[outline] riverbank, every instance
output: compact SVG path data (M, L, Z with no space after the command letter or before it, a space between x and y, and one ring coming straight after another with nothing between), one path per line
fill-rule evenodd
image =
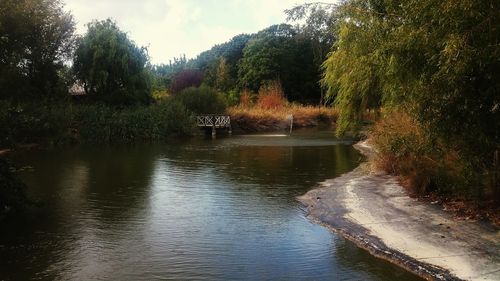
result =
M0 149L8 149L34 143L42 145L53 145L73 143L90 144L132 143L161 141L176 136L191 135L195 130L195 123L194 114L182 103L176 100L167 100L155 104L120 108L101 104L76 104L71 102L47 103L38 103L32 102L18 103L10 101L0 101Z
M380 172L373 172L365 163L356 169L338 178L323 182L321 188L315 189L298 198L308 209L308 217L327 226L376 256L398 265L428 280L500 280L500 231L490 224L456 220L453 215L444 211L437 206L410 198L403 187L398 183L397 178ZM372 149L365 142L355 146L364 154L372 153Z
M330 126L335 124L338 114L337 109L330 107L320 107L297 105L288 105L273 109L267 109L256 106L248 107L240 106L232 107L227 110L234 128L238 131L245 133L265 132L289 130L291 122L290 117L292 115L293 128L313 127L323 123Z

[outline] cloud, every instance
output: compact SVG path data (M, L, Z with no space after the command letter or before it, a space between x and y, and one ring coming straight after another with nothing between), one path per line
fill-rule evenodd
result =
M154 0L103 0L99 1L79 0L66 0L66 9L71 11L77 22L77 30L78 34L84 34L86 30L85 24L95 19L100 20L111 18L117 21L119 27L130 35L128 36L140 46L147 46L153 63L165 63L174 57L184 54L189 58L194 57L202 51L209 49L216 44L225 42L234 36L243 33L253 33L273 24L285 22L284 10L304 1L290 0Z

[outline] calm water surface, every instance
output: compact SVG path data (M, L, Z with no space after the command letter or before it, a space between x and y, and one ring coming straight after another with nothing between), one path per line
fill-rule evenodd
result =
M297 131L292 137L276 135L237 136L215 140L199 138L159 145L107 147L87 147L34 151L14 155L14 162L23 169L18 173L28 185L31 196L44 201L43 209L2 227L0 238L0 280L257 280L418 280L417 278L385 262L377 260L344 239L305 219L305 211L295 198L313 188L320 182L351 170L360 162L360 156L348 143L335 141L331 132Z

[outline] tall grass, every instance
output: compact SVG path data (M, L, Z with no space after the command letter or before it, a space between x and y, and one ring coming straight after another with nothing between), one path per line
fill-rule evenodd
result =
M159 141L173 135L184 135L192 133L193 121L193 115L179 101L169 101L155 105L117 110L104 106L92 105L94 106L79 107L75 115L75 124L78 134L77 138L79 142L90 143L117 143L115 142L127 143L141 141Z
M240 104L229 108L228 112L231 116L240 126L252 131L280 129L289 126L289 117L293 115L293 125L296 127L305 127L318 125L320 122L331 123L335 122L339 113L335 108L320 106L322 107L307 106L289 103L286 98L281 85L278 81L273 81L261 87L258 93L256 103L253 102L254 95L246 89L240 95Z
M0 102L0 147L8 147L25 143L66 143L70 142L85 143L124 143L140 141L159 141L174 135L185 135L193 133L194 123L194 118L191 112L180 101L168 99L160 103L148 106L127 107L122 109L103 105L41 104L15 104L8 102Z
M245 89L240 94L239 102L239 106L242 108L248 108L252 106L253 104L253 96L251 92L249 90Z
M262 120L268 119L281 120L287 120L290 114L293 116L295 125L302 126L314 125L318 122L324 121L327 122L329 121L334 122L338 114L337 109L330 107L323 107L307 106L292 104L275 109L270 109L262 108L257 106L253 107L238 106L229 108L228 113L236 118L243 117Z

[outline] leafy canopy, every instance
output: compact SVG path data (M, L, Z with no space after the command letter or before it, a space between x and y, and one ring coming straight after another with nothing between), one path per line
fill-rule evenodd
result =
M62 2L58 0L2 0L0 6L0 98L13 98L17 99L36 98L45 98L62 93L65 85L61 79L59 72L63 70L63 64L72 54L74 43L74 36L75 24L71 14L64 11Z
M348 130L359 125L363 112L367 109L383 105L387 109L396 108L408 111L434 137L445 141L475 162L471 164L481 170L492 163L493 151L500 146L500 82L498 78L500 68L500 2L495 0L476 1L472 0L409 0L405 1L385 0L351 0L343 3L338 9L340 24L338 31L339 39L324 65L324 84L328 89L328 94L335 99L340 111L337 133L342 134Z
M149 102L151 98L150 93L151 83L149 74L146 68L148 61L147 51L144 47L140 48L132 41L128 37L126 33L122 32L112 20L108 19L103 21L95 21L88 24L88 30L84 37L81 39L77 48L74 60L74 69L76 76L82 83L87 94L94 99L100 101L110 104L117 105L144 104Z
M320 101L320 92L318 83L319 77L319 65L315 65L312 50L312 43L310 38L299 36L296 29L290 25L286 24L272 26L259 32L249 41L243 51L243 57L239 64L238 80L240 89L248 89L254 92L258 91L260 87L270 81L277 80L281 81L286 95L291 101L314 102Z

